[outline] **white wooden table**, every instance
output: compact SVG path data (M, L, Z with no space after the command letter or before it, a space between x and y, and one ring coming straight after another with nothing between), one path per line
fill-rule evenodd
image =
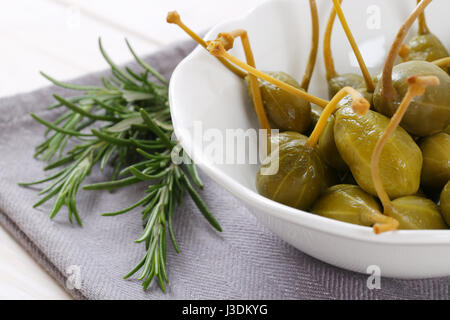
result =
M0 12L0 37L2 41L2 50L0 50L0 97L32 90L48 84L37 72L42 70L60 80L73 78L89 72L103 69L107 67L98 50L97 41L100 35L105 47L117 64L132 59L123 41L125 37L130 40L138 54L147 54L173 41L187 38L184 34L174 26L165 24L165 17L168 11L176 9L180 12L184 21L195 30L203 30L221 21L241 15L263 0L216 1L211 0L37 0L3 0ZM69 295L20 247L4 229L0 226L0 299L70 299Z

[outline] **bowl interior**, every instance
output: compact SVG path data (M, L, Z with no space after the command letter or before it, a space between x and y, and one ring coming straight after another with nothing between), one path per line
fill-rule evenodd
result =
M256 197L255 178L258 164L226 162L233 159L233 150L227 148L227 129L245 130L259 127L257 120L243 82L224 67L200 46L177 67L171 80L170 97L172 116L177 137L190 156L217 181L235 194L245 192ZM207 39L214 39L218 33L243 28L248 31L256 62L257 68L266 71L285 71L300 81L308 58L311 42L311 21L308 0L275 0L266 2L244 17L215 26L207 35ZM392 41L398 29L414 7L415 1L367 0L350 0L343 3L344 12L372 75L376 75L380 71ZM359 68L338 19L336 19L332 42L333 54L337 71L341 73L353 72L360 74ZM445 0L435 0L428 8L426 12L430 29L450 48L450 32L446 25L447 16L450 9L450 2ZM327 90L321 45L309 92L327 99ZM321 43L323 36L323 31L332 5L331 1L319 1ZM231 53L241 59L245 59L240 42L236 41ZM235 144L237 148L244 147L250 152L248 141L239 141ZM217 141L222 141L222 148L218 151L217 146ZM418 29L416 24L409 36Z

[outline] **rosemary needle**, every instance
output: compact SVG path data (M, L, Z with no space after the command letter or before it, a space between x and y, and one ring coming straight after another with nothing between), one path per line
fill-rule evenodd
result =
M148 288L155 278L163 292L169 282L166 267L166 239L168 235L177 253L179 248L174 235L173 222L176 207L182 203L185 193L189 194L201 213L216 230L221 231L220 226L194 186L203 189L203 184L193 163L175 164L170 157L174 147L178 154L183 153L181 146L171 139L173 131L168 100L168 82L163 76L137 56L128 41L125 41L131 53L143 71L139 73L127 67L123 70L116 65L107 54L99 38L100 51L111 68L112 77L102 79L102 86L88 86L63 83L42 72L43 76L57 86L68 89L82 91L82 95L66 98L53 94L56 102L47 108L56 112L64 111L55 121L50 122L34 114L30 115L37 121L46 127L45 141L36 147L35 156L49 163L43 170L58 170L55 174L43 179L27 183L19 183L24 186L46 183L47 185L39 193L42 197L33 207L37 207L53 199L53 204L50 210L49 217L53 218L66 206L70 223L74 220L81 226L82 222L77 205L77 194L86 177L95 169L104 170L109 164L113 168L109 181L82 186L86 190L110 190L126 187L139 182L148 181L148 187L142 198L127 208L103 214L105 216L113 216L126 213L138 207L142 207L143 232L137 236L136 243L145 243L146 251L143 258L124 278L130 277L139 271L144 290ZM66 151L68 145L73 146Z

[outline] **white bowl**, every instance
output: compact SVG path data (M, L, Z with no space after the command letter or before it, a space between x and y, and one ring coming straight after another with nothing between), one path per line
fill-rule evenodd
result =
M257 120L250 103L243 81L231 73L201 47L197 47L176 69L171 79L170 92L171 112L176 135L187 153L195 158L197 165L209 176L245 203L256 217L280 237L300 250L318 259L349 270L366 273L368 267L374 265L380 268L382 276L404 278L424 278L450 275L450 230L436 231L399 231L378 235L373 234L372 229L325 218L280 204L258 195L255 185L256 164L218 164L205 155L198 139L194 139L194 123L201 123L203 130L216 128L216 133L225 134L225 129L239 129L258 128ZM265 2L242 18L220 24L207 33L206 39L214 39L218 33L239 28L248 30L258 69L287 72L298 79L302 76L310 48L310 12L307 0L280 0ZM409 0L396 1L386 0L346 0L342 6L372 74L381 70L388 48L402 22L414 8L415 1ZM426 11L430 28L450 49L450 30L447 23L450 2L445 0L435 0ZM340 24L337 18L333 38L334 57L338 73L359 72ZM325 83L323 60L320 48L318 62L310 88L311 93L327 98L327 87ZM331 1L319 1L321 24L321 38L331 5ZM244 60L242 49L238 42L231 53Z

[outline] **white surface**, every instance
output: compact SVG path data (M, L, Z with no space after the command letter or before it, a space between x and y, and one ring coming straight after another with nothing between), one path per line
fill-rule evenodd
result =
M377 235L369 228L340 222L291 208L262 197L255 190L255 176L258 165L219 165L204 153L208 144L200 139L195 139L194 123L200 119L204 130L218 128L223 135L225 129L246 129L258 127L242 80L232 74L202 48L198 48L179 65L173 74L170 90L172 117L176 133L184 148L202 169L217 182L248 204L256 216L280 237L307 254L337 266L364 273L371 264L379 266L384 277L418 278L450 275L450 230L430 231L400 231ZM219 25L208 34L210 38L218 33L240 27L248 30L259 69L288 72L299 79L303 71L309 48L309 20L307 0L281 0L266 3L244 18ZM348 16L350 26L360 26L355 33L356 40L370 48L372 43L377 43L377 50L368 50L362 53L372 64L370 69L372 73L381 69L382 59L377 59L380 54L384 56L401 23L413 8L414 1L400 1L380 0L376 2L381 11L380 30L367 28L367 8L373 4L372 0L344 1L344 10L348 9L345 4L352 6L353 14ZM450 2L436 0L427 11L432 30L450 46L449 30L446 26ZM340 26L334 31L333 48L338 72L358 72L357 67L353 66L348 44ZM322 59L320 59L311 84L311 92L322 97L327 97ZM330 3L321 2L320 12L322 29L329 11ZM236 45L231 54L243 58L242 50Z
M169 10L178 10L187 24L191 25L195 30L204 30L220 21L240 15L256 5L260 0L219 1L203 0L75 0L3 0L0 12L0 37L2 41L2 50L0 50L0 97L30 90L49 84L37 73L40 69L60 80L69 79L90 72L103 69L107 67L97 48L97 38L102 36L105 47L116 62L120 63L132 59L122 39L127 36L139 54L147 54L173 41L188 38L174 26L165 24L165 16ZM36 262L0 227L0 299L65 299L70 298L62 288L38 266Z

